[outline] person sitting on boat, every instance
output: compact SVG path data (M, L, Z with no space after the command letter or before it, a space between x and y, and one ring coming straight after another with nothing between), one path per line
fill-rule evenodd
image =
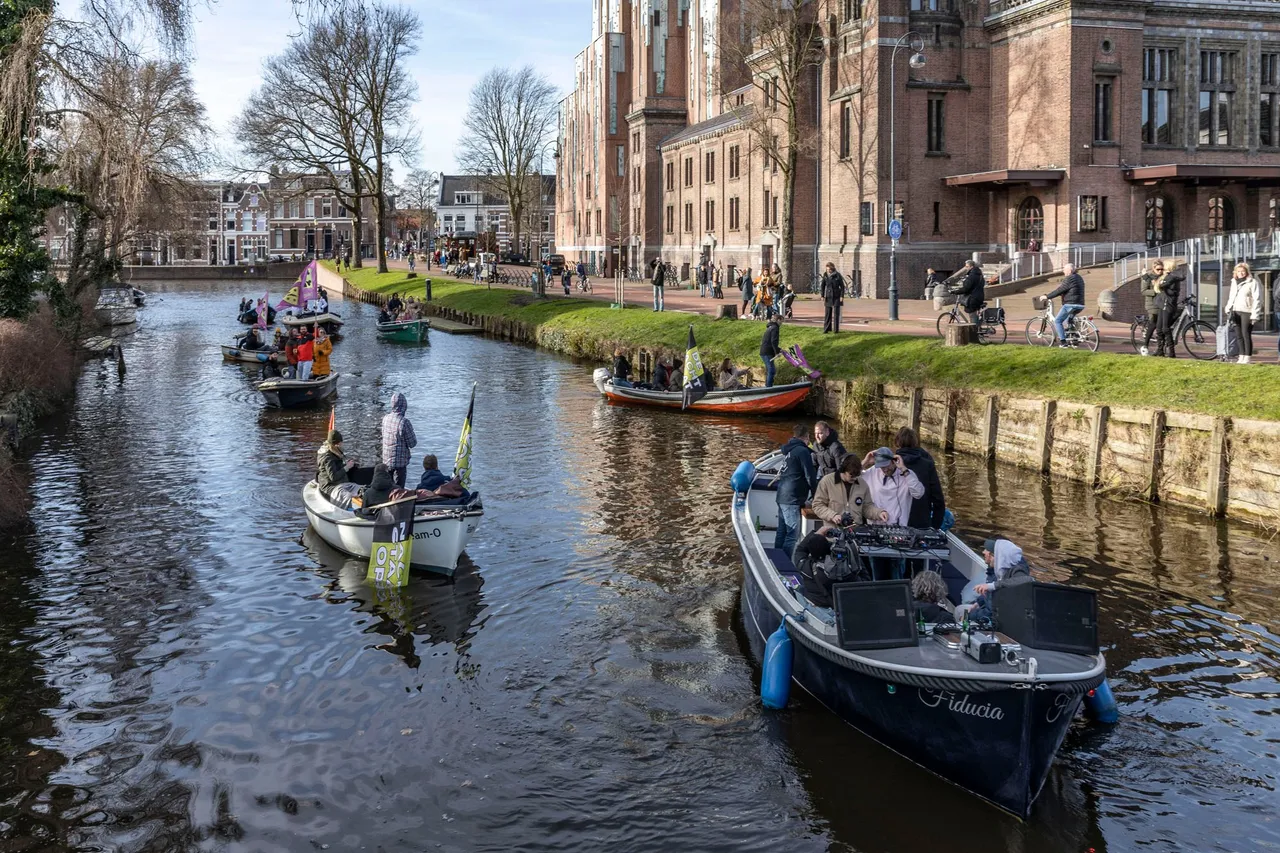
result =
M662 391L667 391L671 382L672 374L672 365L670 356L662 356L658 360L654 368L652 378L652 384L655 390Z
M801 589L806 599L817 607L832 607L831 588L836 581L828 572L832 565L831 554L832 550L830 541L822 530L809 534L797 544L794 554L794 564L801 581Z
M720 390L736 390L743 387L739 378L750 371L734 369L732 362L729 358L725 358L720 365L718 382L716 387Z
M418 498L440 497L449 498L461 498L463 502L470 498L470 492L463 487L457 477L448 478L439 469L437 457L433 454L425 454L423 460L423 473L417 485Z
M892 525L904 525L908 523L913 500L924 495L925 489L918 477L906 467L903 458L885 446L868 453L862 461L863 475L868 484L872 498L887 514L885 521ZM873 557L872 562L879 579L900 579L906 574L906 563L903 557Z
M387 311L395 317L403 307L403 303L398 293L395 293L387 303Z
M288 366L287 374L288 378L296 378L298 374L298 345L299 343L296 329L290 331L288 337L285 347L286 358Z
M362 487L352 481L351 475L357 468L356 461L345 458L342 446L344 436L337 430L331 430L326 441L318 450L316 480L320 493L335 504L343 508L350 508L353 498L360 494Z
M382 420L381 427L382 449L382 460L392 472L394 484L404 488L411 449L417 445L416 434L410 421L406 416L407 408L407 400L401 392L394 392L391 397L391 410Z
M393 322L393 315L389 313L385 307L380 309L377 322L380 326L386 324Z
M391 469L384 463L378 463L374 468L373 474L370 484L361 492L362 508L366 511L373 507L391 501L397 489Z
M320 324L316 324L315 329L315 335L313 343L313 362L311 371L313 376L320 377L328 376L331 372L330 355L333 350L333 342Z
M620 387L633 387L630 378L632 374L632 368L630 362L626 357L623 348L619 347L615 349L612 367L612 380L614 385Z
M329 305L326 296L322 290L316 302L316 309L317 313L322 314L328 313Z
M814 440L811 446L815 465L820 479L836 471L840 462L847 454L845 449L839 440L838 433L825 421L817 421L814 426Z
M983 558L988 566L987 581L976 586L973 591L979 596L968 615L970 619L976 621L989 620L993 617L991 601L997 591L1003 588L1035 582L1028 565L1019 546L1004 538L986 539L983 548Z
M919 572L912 578L911 589L914 610L923 621L931 624L950 623L955 621L955 609L949 600L947 586L941 575L932 570L924 570Z
M886 521L889 515L874 503L869 487L862 475L861 466L854 455L846 455L841 461L837 470L824 476L819 482L812 501L812 512L827 524L826 530L834 526L858 526L876 521Z

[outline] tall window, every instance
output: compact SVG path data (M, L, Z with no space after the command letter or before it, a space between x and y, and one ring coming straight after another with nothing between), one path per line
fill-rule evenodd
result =
M1043 246L1043 235L1044 217L1042 204L1038 198L1033 196L1025 199L1019 207L1017 221L1018 230L1017 239L1018 248L1025 251L1033 241L1039 246Z
M1280 147L1280 53L1263 53L1261 57L1260 72L1259 146L1271 148Z
M322 200L322 216L325 218L331 218L332 214L332 201L328 197Z
M779 209L779 197L775 194L772 200L771 217L771 227L776 228L778 227L779 215L778 217Z
M860 12L861 0L842 0L841 4L842 8L842 18L843 22L847 22L860 18Z
M617 173L618 177L622 177L625 176L625 150L623 145L617 145L616 147Z
M740 200L737 196L729 198L728 229L732 231L738 230L740 226Z
M728 149L728 177L730 180L739 178L740 173L740 146L734 145Z
M674 233L674 205L667 205L665 211L665 230L669 235Z
M1095 79L1094 118L1094 142L1113 142L1112 129L1113 93L1114 78L1108 77Z
M709 151L705 153L705 162L704 181L707 183L715 183L715 151Z
M840 110L839 141L839 159L847 159L851 156L852 106L851 101L846 100L841 103Z
M279 219L285 217L285 206L284 202L276 202L274 205L274 216Z
M674 162L667 162L665 167L666 171L666 191L673 191L675 187L674 174Z
M1078 197L1078 221L1077 230L1084 232L1089 232L1101 230L1107 230L1107 198L1090 195Z
M712 198L705 202L705 206L704 214L705 218L704 223L704 230L710 232L715 230L715 202Z
M693 185L693 157L686 157L684 163L684 186L688 187Z
M1235 88L1234 69L1237 54L1225 51L1200 51L1199 133L1199 145L1204 146L1229 146L1233 144L1233 112Z
M684 230L689 233L693 233L693 206L691 202L687 202L684 206Z
M772 206L772 192L767 189L764 192L764 203L762 208L763 214L763 220L762 227L769 227L770 221L770 213Z
M1144 144L1165 145L1176 144L1173 131L1172 107L1175 102L1176 80L1176 50L1169 48L1145 48L1144 53L1142 105L1141 109L1142 139Z
M601 210L597 209L595 212L595 231L597 235L603 234L602 227L602 221Z
M860 233L864 236L872 236L874 233L874 203L863 201L860 206Z
M1209 202L1208 233L1222 233L1235 230L1234 207L1230 198L1223 196L1214 196Z
M931 94L928 99L927 108L927 151L933 153L940 153L945 151L945 136L944 131L945 125L944 98L943 94Z

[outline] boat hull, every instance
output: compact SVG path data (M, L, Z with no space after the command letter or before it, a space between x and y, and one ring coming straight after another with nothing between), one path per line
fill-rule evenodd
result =
M812 389L812 383L806 382L768 388L752 388L710 392L687 408L683 408L683 394L675 392L665 392L614 386L611 380L596 376L596 387L611 403L677 409L695 413L737 415L772 415L784 413L794 409L803 403Z
M415 514L414 539L411 554L411 567L452 576L467 545L478 528L483 512L480 508L451 507L434 510L420 510ZM312 480L303 490L304 505L311 525L320 538L333 548L355 557L368 558L371 552L374 527L374 521L359 518L349 511L336 507L320 494L317 484Z
M277 351L247 350L232 346L221 345L221 349L224 360L247 363L265 363L269 360L273 360L278 364L287 364L287 358L284 354Z
M1000 689L969 694L897 683L849 669L794 638L793 681L839 717L880 744L1020 818L1026 818L1043 785L1054 758L1083 699L1083 691L1047 689ZM762 662L766 640L778 627L782 618L761 589L745 559L740 608L753 655Z
M320 380L310 380L270 379L258 384L258 389L268 406L275 408L295 408L315 404L335 393L339 374L333 374Z
M136 323L136 305L100 307L94 309L95 319L104 326L117 326L128 325Z
M299 316L293 315L285 316L280 319L281 324L288 327L308 327L317 324L324 326L328 329L341 327L344 323L339 315L331 313Z
M409 322L381 324L377 325L377 337L383 341L418 344L427 342L430 325L428 320L423 319Z

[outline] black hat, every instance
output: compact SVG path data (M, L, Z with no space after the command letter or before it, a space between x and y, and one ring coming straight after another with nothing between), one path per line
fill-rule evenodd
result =
M343 437L339 430L334 429L329 432L328 437L328 443L331 445L342 443Z

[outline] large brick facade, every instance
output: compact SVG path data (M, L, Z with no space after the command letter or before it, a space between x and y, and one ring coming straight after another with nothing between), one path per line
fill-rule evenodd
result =
M1097 244L1111 254L1221 230L1273 231L1280 216L1280 0L811 0L808 7L821 32L820 57L802 115L804 147L795 179L793 281L803 289L827 261L861 278L865 291L882 297L887 291L891 194L905 226L897 252L900 293L919 297L926 267L953 270L976 252L1005 257L1040 251L1059 261L1064 251ZM744 115L769 108L762 87L718 49L741 26L745 0L595 0L594 42L578 59L578 86L561 107L558 243L566 255L626 268L660 256L682 268L700 256L757 270L776 256L779 233L772 209L782 191L781 175L765 165ZM911 67L910 33L923 41L924 66ZM891 118L894 122L895 186L890 188Z

